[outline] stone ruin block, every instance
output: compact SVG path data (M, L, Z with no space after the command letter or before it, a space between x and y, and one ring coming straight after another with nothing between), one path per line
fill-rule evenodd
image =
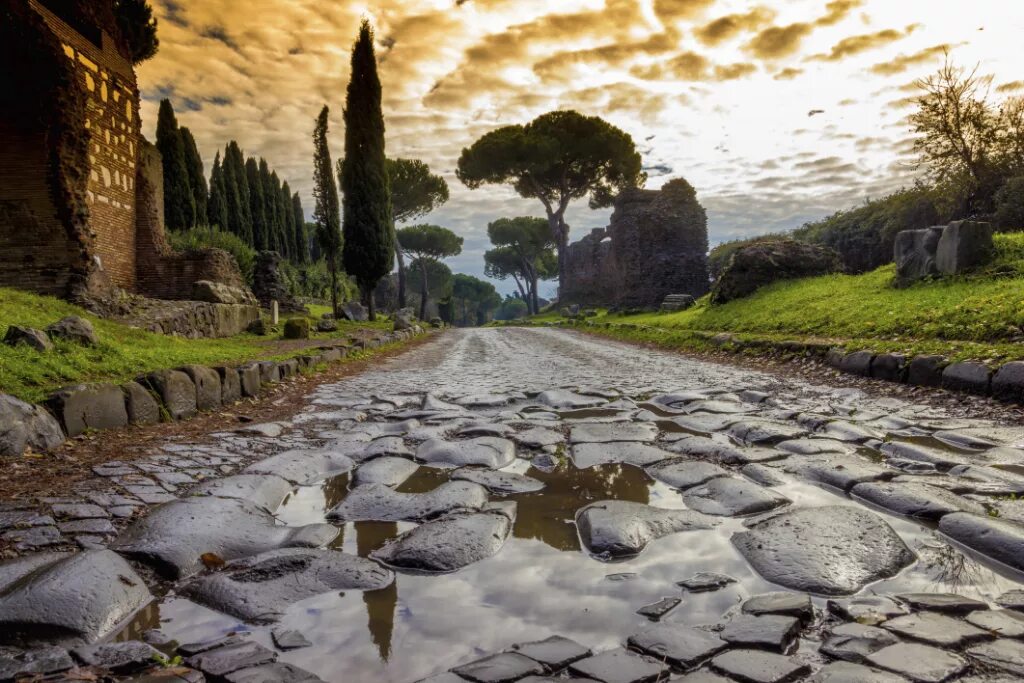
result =
M972 221L955 221L946 226L936 226L915 230L900 231L896 236L894 246L894 256L897 272L897 284L904 286L924 278L942 275L955 275L970 271L989 262L994 254L992 226L988 223Z

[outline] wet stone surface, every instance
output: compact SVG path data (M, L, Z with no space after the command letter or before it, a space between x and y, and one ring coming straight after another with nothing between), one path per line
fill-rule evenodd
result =
M1010 497L1024 485L1024 428L950 415L932 406L795 381L542 329L457 330L357 376L315 389L291 419L172 442L136 458L104 463L60 498L0 503L0 542L9 559L0 566L0 679L83 668L112 681L275 681L566 681L727 683L960 681L999 683L1024 677L1024 578L1012 564L1024 555L1024 509ZM144 661L150 643L182 665L164 669Z

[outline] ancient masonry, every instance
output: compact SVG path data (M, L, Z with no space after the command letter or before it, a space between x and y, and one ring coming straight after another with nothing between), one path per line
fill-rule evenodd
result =
M681 178L667 183L661 190L627 190L617 198L609 227L596 229L568 247L565 281L560 296L561 302L624 307L656 307L670 294L687 294L697 297L707 293L709 285L707 258L707 224L706 215L689 183Z
M34 77L3 76L3 87L21 86L26 100L41 103L34 111L30 107L0 108L0 233L0 284L63 297L106 297L118 288L156 298L187 299L196 280L212 280L242 286L236 266L227 254L212 250L185 255L172 252L163 231L162 175L159 152L140 135L139 94L133 68L111 33L115 27L90 25L88 12L73 11L73 4L28 0L17 40L25 44L6 50L22 60ZM103 9L92 9L94 17L104 17Z

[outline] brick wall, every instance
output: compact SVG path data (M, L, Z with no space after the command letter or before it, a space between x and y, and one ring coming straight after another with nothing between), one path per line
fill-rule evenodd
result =
M62 44L65 54L74 64L79 84L86 96L86 127L89 137L89 177L86 200L89 210L89 226L94 242L94 253L99 265L114 284L132 291L135 284L135 191L134 184L137 147L140 135L137 85L132 65L119 52L109 34L98 30L101 46L91 42L35 0L29 0L30 4L41 16Z
M191 296L193 285L197 280L209 280L241 287L245 286L233 257L220 249L208 249L185 253L174 252L167 241L163 221L163 172L160 154L157 148L143 139L139 147L136 181L136 207L135 246L138 269L136 291L146 296L164 299L186 299Z

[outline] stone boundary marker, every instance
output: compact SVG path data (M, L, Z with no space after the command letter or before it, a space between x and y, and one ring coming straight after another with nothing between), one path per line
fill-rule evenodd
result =
M35 451L49 451L88 430L114 429L130 425L143 426L189 419L202 411L212 410L259 394L263 386L273 384L319 365L337 362L349 355L351 349L360 350L377 348L385 344L409 340L424 331L417 327L380 334L368 340L356 342L354 346L327 346L311 349L314 353L280 361L254 361L235 366L208 367L197 365L154 371L120 385L111 383L78 384L57 390L40 405L33 405L6 394L0 394L0 456L20 456L29 448Z
M898 353L875 353L869 350L848 352L829 343L810 341L798 341L742 340L730 333L711 333L694 331L693 336L707 341L725 351L760 350L820 357L829 366L847 374L912 385L939 388L951 391L991 397L1004 402L1024 404L1024 361L1010 361L994 369L987 364L976 360L953 362L941 355L926 355L910 356ZM591 321L559 321L556 325L632 329L665 329L627 323L599 323Z

